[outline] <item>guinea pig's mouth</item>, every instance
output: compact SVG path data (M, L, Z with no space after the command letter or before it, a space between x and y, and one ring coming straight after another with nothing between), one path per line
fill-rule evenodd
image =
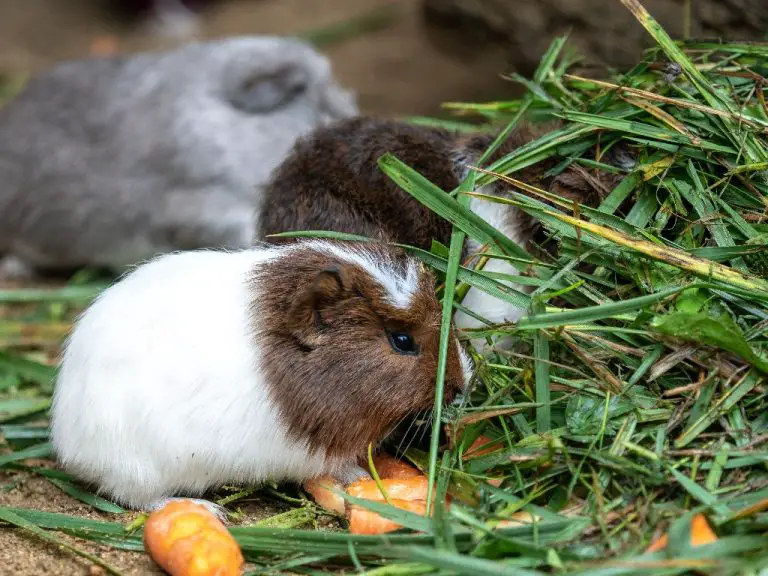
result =
M388 427L379 444L382 447L387 447L399 455L404 454L410 447L428 451L430 442L434 411L434 404L430 404L418 409L414 410L404 418ZM467 385L460 388L452 386L446 386L444 390L443 419L453 420L460 417L464 406L469 398L471 387L468 382ZM441 446L448 440L444 436L443 427L440 426Z
M415 413L394 426L381 442L380 446L397 457L403 457L409 450L414 449L429 452L432 427L432 410ZM443 427L440 425L440 446L445 445L448 439L444 432Z

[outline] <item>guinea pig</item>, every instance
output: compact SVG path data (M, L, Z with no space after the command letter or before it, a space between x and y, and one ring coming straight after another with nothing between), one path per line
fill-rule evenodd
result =
M122 505L148 511L177 496L199 496L221 484L287 480L302 481L327 473L346 483L366 474L356 463L371 442L378 443L406 416L433 407L440 333L441 313L431 272L419 261L385 245L311 240L279 246L260 245L239 251L200 250L162 255L140 266L102 293L77 321L64 348L54 392L50 433L56 456L64 469ZM465 391L473 366L454 335L450 337L444 400L449 403Z
M354 98L334 81L328 60L302 41L276 37L254 36L190 44L171 52L89 59L61 64L31 80L17 97L0 110L0 258L0 276L30 277L37 271L68 272L87 265L121 271L124 267L165 252L203 248L241 248L253 244L253 196L289 151L297 137L326 122L356 114Z
M316 129L297 141L291 153L275 171L270 182L260 195L256 212L257 227L256 236L260 239L276 233L304 230L325 230L363 235L373 238L429 249L433 239L448 245L452 226L400 188L378 168L377 159L389 151L446 192L455 189L493 141L496 135L483 133L457 134L442 129L419 126L400 121L371 117L357 117L338 121ZM521 247L528 247L538 223L516 207L472 197L469 208ZM570 170L553 179L543 175L556 161L541 163L516 173L514 177L576 199L586 199L592 190L589 182ZM491 324L516 322L526 311L472 287L461 304ZM496 160L533 139L539 133L532 125L525 125L509 137L491 159ZM483 270L515 276L521 273L520 266L503 259L489 259ZM481 328L487 323L459 310L454 317L458 328ZM478 192L496 196L508 196L509 186L498 180ZM482 248L474 240L465 242L464 258ZM523 292L527 289L510 281L503 282ZM477 349L485 343L482 338L472 341Z

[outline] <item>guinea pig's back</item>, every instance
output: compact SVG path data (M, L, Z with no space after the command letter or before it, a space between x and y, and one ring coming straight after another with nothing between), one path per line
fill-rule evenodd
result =
M432 238L447 242L450 236L450 226L403 190L379 169L377 159L386 152L390 152L444 190L449 191L459 184L455 163L455 147L452 137L447 131L426 129L396 121L372 117L355 117L318 128L308 136L299 140L288 157L275 171L261 198L257 211L257 239L276 233L303 230L330 230L411 244L428 249Z
M107 485L124 486L133 479L92 477L100 470L133 469L150 476L162 470L165 455L195 453L200 466L210 466L215 454L212 445L242 449L243 437L262 410L264 419L269 418L266 389L260 379L250 323L248 274L256 262L269 256L270 252L256 250L233 253L206 251L173 254L157 258L133 272L104 293L79 319L66 345L54 395L51 439L63 466L83 477ZM100 467L97 463L114 458L124 459L125 466ZM196 471L178 462L179 471L197 479Z

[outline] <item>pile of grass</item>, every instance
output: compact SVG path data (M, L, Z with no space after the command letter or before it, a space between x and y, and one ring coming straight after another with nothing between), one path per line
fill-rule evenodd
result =
M381 158L380 167L413 196L455 225L450 246L435 245L431 253L413 251L441 272L445 323L468 285L477 286L530 310L516 326L489 327L484 334L513 334L520 348L477 359L480 378L466 405L459 410L436 410L430 453L411 449L407 455L434 479L433 491L455 496L448 510L437 499L431 520L382 505L365 504L421 534L406 533L373 538L287 527L308 525L320 512L306 501L278 519L232 529L247 558L263 571L313 573L340 567L367 574L660 574L688 573L755 574L768 566L768 405L766 398L768 307L768 107L765 101L768 45L672 41L636 0L622 0L657 42L639 66L608 83L569 74L575 61L565 54L566 39L555 40L532 80L517 78L529 91L519 100L486 104L451 104L452 109L484 116L489 124L507 126L502 137L524 119L561 119L562 127L470 175L457 191L442 191L390 155ZM540 220L558 249L556 259L535 259L467 209L471 192L498 176L514 179L517 170L555 156L562 159L553 174L576 163L589 173L618 170L587 151L606 151L619 144L633 146L639 161L595 209L550 199L545 192L520 183L513 203ZM21 465L25 459L50 455L44 426L28 424L43 418L50 401L50 370L26 354L0 354L0 424L10 452L0 458L0 465L43 474L64 491L104 512L120 512L60 473ZM50 538L58 531L119 548L141 550L141 531L114 521L96 521L27 510L0 508L0 520ZM66 323L70 303L90 297L92 288L87 284L53 292L0 291L0 302L48 299L46 306L26 310L24 337L2 328L0 339L18 347L11 338L56 339ZM526 265L533 275L515 279L534 288L530 295L508 289L494 276L460 266L461 245L467 235ZM691 517L704 513L720 540L699 548L690 545ZM523 509L539 517L535 524L495 530L493 525ZM494 452L466 459L465 450L481 433L494 440ZM462 432L459 444L441 452L436 431L443 425ZM664 531L670 537L665 551L644 553L649 544ZM486 478L504 478L499 488L486 483Z

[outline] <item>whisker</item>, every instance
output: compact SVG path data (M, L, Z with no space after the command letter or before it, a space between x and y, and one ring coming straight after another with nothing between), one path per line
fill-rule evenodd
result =
M416 417L414 416L411 421L408 427L404 433L396 449L396 453L400 453L403 443L406 440L411 429L414 425L416 421Z
M406 413L400 420L390 427L388 431L384 434L379 444L382 444L392 436L392 435L402 424L410 415Z

